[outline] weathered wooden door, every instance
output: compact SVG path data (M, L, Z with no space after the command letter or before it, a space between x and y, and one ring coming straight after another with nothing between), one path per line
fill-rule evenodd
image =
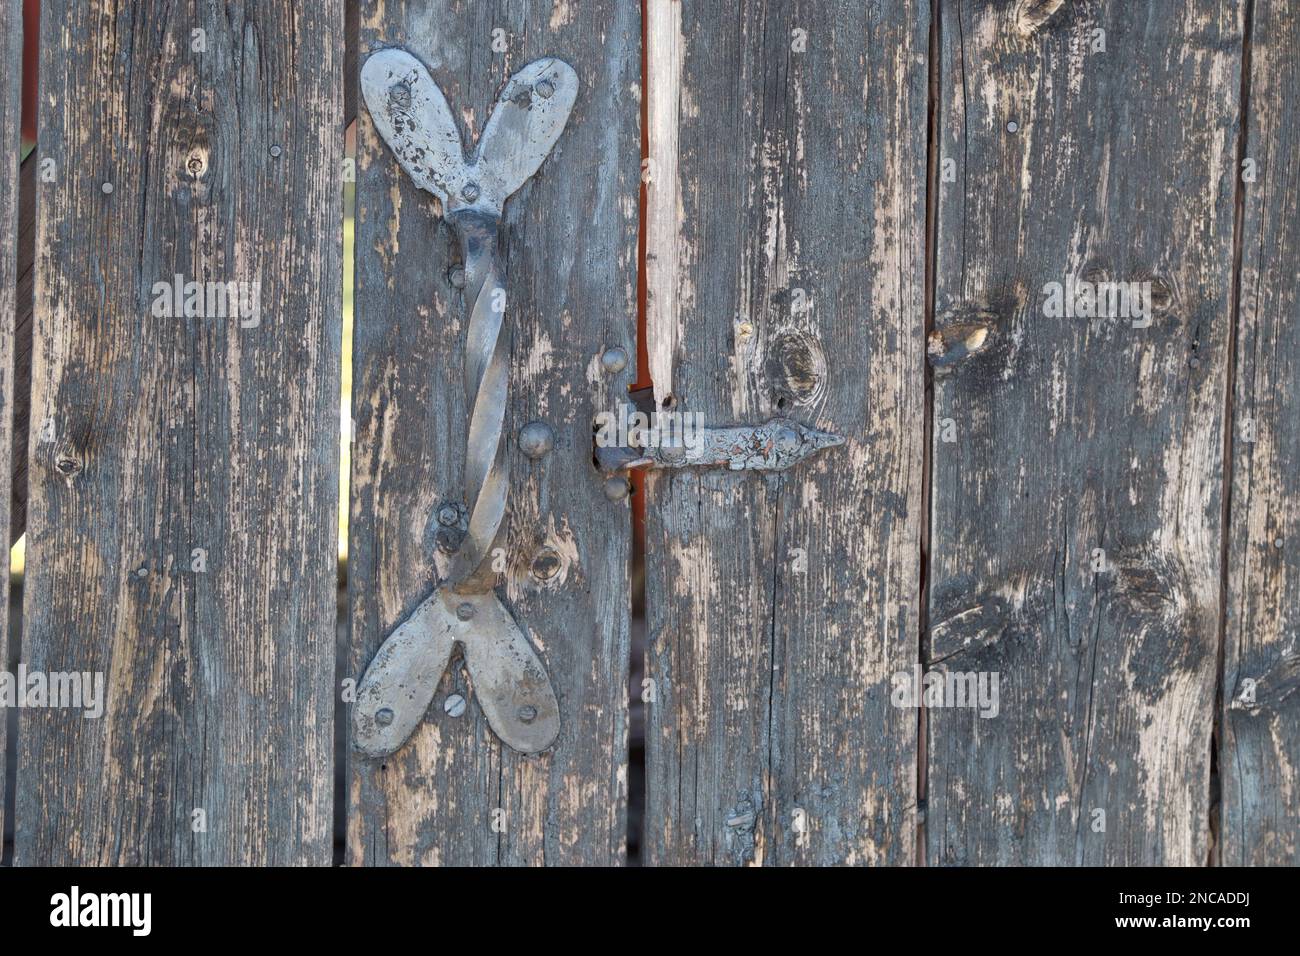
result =
M19 721L13 856L17 864L328 864L331 857L331 793L341 272L343 11L341 0L306 7L285 1L190 8L152 2L94 5L48 1L42 8L30 454L22 663L28 673L95 673L105 679L104 713L95 720L74 709L27 708ZM217 310L207 290L232 292Z
M639 6L622 0L563 4L439 2L362 6L359 59L382 47L401 46L424 62L449 101L466 144L476 141L504 82L521 66L543 56L561 56L577 71L580 94L567 128L539 174L505 206L510 281L505 319L513 331L506 418L509 506L498 588L544 661L560 704L560 737L549 753L529 758L502 746L484 720L460 660L448 667L423 724L403 750L380 762L352 757L348 775L348 862L355 864L614 864L624 859L627 798L630 511L627 500L607 500L592 465L594 417L626 393L634 369L606 373L599 358L608 347L635 354L641 73ZM363 108L358 121L357 264L350 584L352 631L350 673L358 677L388 632L440 583L448 564L435 543L440 505L463 506L467 411L463 380L466 298L453 282L460 252L437 204L402 172ZM547 424L554 432L554 450L536 461L522 454L515 436L532 421Z
M26 532L21 624L0 658L26 675L99 675L102 713L26 700L14 718L16 765L0 782L15 864L610 865L648 865L1279 864L1300 862L1295 629L1300 618L1296 284L1300 9L1288 1L1184 0L1176 15L1119 0L739 0L451 0L193 5L46 1L40 19L38 141L21 177L15 149L0 162L0 457L0 480L18 472L12 533ZM474 315L454 212L417 186L356 91L369 57L392 47L417 58L445 96L461 142L475 144L510 78L539 57L565 61L579 81L573 111L544 164L505 205L499 235L509 354L504 424L508 508L491 584L544 667L558 703L559 736L539 754L516 753L493 733L465 658L455 651L404 745L372 758L350 744L357 685L392 631L452 578L447 529L459 525L473 472L465 359ZM625 434L609 448L598 427L635 403L712 441L705 466ZM345 191L355 182L350 420L342 430ZM337 601L340 444L351 453L345 602ZM19 80L0 74L0 136L19 142ZM22 45L20 3L0 0L0 49L14 62ZM0 488L0 532L10 523L9 492Z

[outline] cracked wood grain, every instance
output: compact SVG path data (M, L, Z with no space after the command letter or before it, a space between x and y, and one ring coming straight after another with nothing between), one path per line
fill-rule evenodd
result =
M723 16L707 4L652 0L647 5L651 179L648 198L648 343L658 404L704 416L704 426L757 423L778 415L847 437L847 442L775 476L705 470L651 473L647 507L648 700L646 853L651 864L905 864L915 861L917 712L890 705L890 678L917 661L924 414L924 267L928 12L926 6L744 0Z
M422 60L446 96L466 143L475 142L505 80L524 64L550 54L575 67L581 86L568 126L542 168L505 207L509 282L506 320L513 328L506 432L510 482L505 567L498 591L541 655L560 702L560 738L550 751L527 757L503 747L487 726L457 654L406 748L379 762L349 752L347 858L352 865L508 865L619 864L625 857L627 773L628 564L631 532L627 503L607 501L592 462L592 421L625 396L634 370L605 376L597 356L608 346L635 352L640 116L640 14L627 0L537 2L362 3L358 60L380 46L402 46ZM363 107L358 118L357 267L350 573L353 639L350 672L358 678L388 632L426 597L448 567L435 545L437 507L462 497L466 420L463 378L464 302L447 277L460 253L435 199L417 190L392 158ZM535 463L520 453L515 436L535 419L555 428L555 449ZM452 693L469 700L459 717L443 709Z
M16 322L18 307L19 162L21 139L21 70L9 68L0 75L0 141L5 145L0 157L0 480L12 475L12 434L14 415ZM0 0L0 61L8 64L21 63L22 37L22 0ZM10 658L8 653L9 563L8 548L4 548L0 563L0 664L0 670L7 668ZM7 793L5 760L8 720L7 709L0 705L0 795ZM11 510L9 489L0 487L0 541L7 541ZM4 806L0 804L0 839L5 831Z
M332 0L307 8L283 0L192 6L147 1L43 4L39 160L51 162L52 178L39 180L33 341L31 462L23 659L29 669L104 672L107 712L96 721L75 710L25 710L19 725L15 857L18 864L329 864L330 854L341 290L342 4ZM259 322L215 316L158 317L154 284L177 275L197 281L260 283ZM196 29L205 30L206 52L192 47ZM194 828L197 809L206 813L206 829Z
M1219 757L1221 788L1219 863L1228 866L1294 866L1300 863L1300 650L1300 475L1300 398L1295 371L1300 360L1300 328L1295 321L1300 298L1300 203L1295 187L1300 178L1300 126L1294 106L1300 94L1300 27L1292 4L1255 3L1251 43L1249 100L1245 115L1247 142L1241 187L1244 212L1233 431L1233 480L1227 582L1222 729Z
M935 370L928 659L950 670L1000 673L1000 714L991 720L954 708L928 710L928 861L932 864L1205 864L1208 848L1210 754L1216 678L1223 481L1222 447L1233 253L1233 212L1243 26L1242 3L1193 0L1174 18L1119 2L998 4L942 0L936 301L936 328L984 326L980 347ZM1119 318L1049 318L1044 309L1046 283L1068 280L1151 282L1154 315L1148 327Z

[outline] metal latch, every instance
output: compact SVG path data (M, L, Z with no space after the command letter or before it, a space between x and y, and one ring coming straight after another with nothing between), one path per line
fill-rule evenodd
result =
M796 465L822 449L845 444L841 436L814 429L792 420L782 418L770 420L762 425L698 429L693 435L689 430L675 433L670 442L655 442L649 447L637 443L615 447L596 446L595 457L599 470L607 475L645 466L660 468L722 467L733 470L780 471Z
M444 216L459 238L464 258L465 296L469 317L463 376L470 413L465 470L467 533L456 545L447 579L384 642L361 681L353 714L353 745L367 756L384 757L402 746L423 717L456 644L461 644L479 703L492 730L509 746L526 754L542 751L554 742L560 729L556 696L541 661L495 592L490 558L505 515L508 484L503 428L507 396L510 328L505 319L506 289L505 263L498 254L503 205L542 165L565 127L578 93L577 73L554 57L537 60L512 77L503 89L471 158L467 159L455 120L444 96L421 62L409 53L394 47L371 54L360 73L363 98L376 128L414 184L441 199Z

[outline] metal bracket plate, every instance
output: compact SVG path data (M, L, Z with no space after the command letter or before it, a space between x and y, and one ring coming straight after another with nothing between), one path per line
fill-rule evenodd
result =
M552 745L559 732L558 702L540 659L506 608L493 593L460 595L446 588L438 588L390 635L372 661L359 687L353 711L353 735L356 748L369 757L385 757L400 749L424 717L456 644L461 645L477 699L490 727L507 745L523 753L537 753Z

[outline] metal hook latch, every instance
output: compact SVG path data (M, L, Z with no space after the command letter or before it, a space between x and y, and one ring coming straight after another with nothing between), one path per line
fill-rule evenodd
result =
M756 426L738 426L677 431L670 442L655 442L645 447L638 445L603 447L598 442L595 453L598 468L603 474L610 475L644 466L660 468L721 467L735 470L776 471L784 470L806 459L822 449L845 444L841 436L814 429L789 419L778 418Z
M578 75L569 65L550 57L533 62L511 78L502 91L472 157L467 159L457 126L443 94L419 59L396 47L371 54L361 72L362 94L376 128L414 184L441 199L445 218L458 235L464 258L464 290L469 316L464 373L469 416L464 493L469 514L467 534L458 542L446 580L386 639L362 678L353 714L353 744L364 754L382 758L404 745L426 711L456 643L461 643L480 706L491 728L507 745L526 754L551 747L559 733L558 703L543 664L495 592L490 557L505 515L508 484L503 428L507 399L510 329L505 320L505 266L498 253L503 204L539 169L564 130L578 93Z

